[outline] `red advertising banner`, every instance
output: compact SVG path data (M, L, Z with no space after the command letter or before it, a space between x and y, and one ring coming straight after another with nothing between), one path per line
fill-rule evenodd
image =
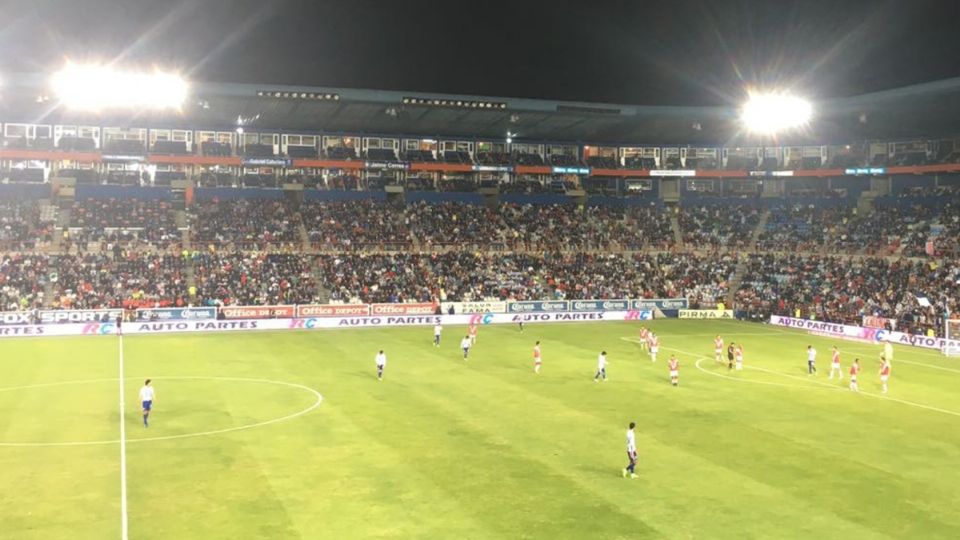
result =
M297 317L304 318L316 317L367 316L370 314L370 306L365 304L329 304L325 305L300 305L297 309Z
M221 307L220 310L225 319L257 319L280 318L293 318L295 314L295 306L229 306Z
M389 303L385 304L371 304L371 315L427 315L434 314L436 310L436 305L432 303Z

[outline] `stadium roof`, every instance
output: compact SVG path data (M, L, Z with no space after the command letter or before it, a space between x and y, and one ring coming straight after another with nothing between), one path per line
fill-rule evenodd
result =
M543 140L619 144L748 144L760 142L740 132L737 107L643 106L413 92L257 84L193 83L189 100L180 113L140 113L103 117L60 110L51 102L37 98L48 94L45 78L39 75L7 75L0 99L0 121L42 123L87 123L102 125L235 129L240 119L247 131L331 132L449 137L457 136L503 140L508 131L516 134L516 142ZM839 143L865 139L930 138L956 135L960 119L960 77L858 96L815 103L815 120L808 130L776 144ZM287 95L314 94L321 99L283 97ZM492 105L468 106L478 102Z

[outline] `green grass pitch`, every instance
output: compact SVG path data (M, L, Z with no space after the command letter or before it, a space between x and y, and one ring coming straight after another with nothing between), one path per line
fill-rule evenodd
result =
M469 361L463 361L458 347L464 328L446 327L442 347L433 348L431 327L205 335L131 336L124 338L126 451L130 539L563 538L960 538L960 365L934 352L897 347L889 395L879 395L877 346L812 337L799 332L746 323L664 320L651 323L663 342L659 361L654 365L634 341L638 323L569 324L483 327ZM118 348L117 337L0 340L0 539L100 539L121 537ZM844 373L855 355L863 361L860 396L826 377L831 345L842 348ZM746 370L731 374L711 358L715 333L745 345ZM620 478L625 463L624 432L629 421L638 422L639 479ZM141 426L137 392L145 377L153 378L157 398L150 429ZM807 377L804 350L809 342L819 349L820 376ZM669 385L666 360L674 351L681 360L681 387ZM608 383L592 382L599 350L609 352ZM384 382L375 380L374 356L381 347L389 356ZM542 340L544 362L541 375L532 374L533 341Z

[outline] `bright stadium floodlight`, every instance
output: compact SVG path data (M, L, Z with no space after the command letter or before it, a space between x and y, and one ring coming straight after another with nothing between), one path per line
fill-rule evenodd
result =
M114 108L135 109L179 109L186 98L188 84L178 75L173 73L153 72L132 72L118 71L108 66L94 65L80 65L69 63L51 77L51 88L62 104L71 109L94 111Z
M741 120L749 132L767 135L773 135L782 131L800 127L808 124L812 116L812 106L808 101L787 93L751 93L747 102L741 110Z

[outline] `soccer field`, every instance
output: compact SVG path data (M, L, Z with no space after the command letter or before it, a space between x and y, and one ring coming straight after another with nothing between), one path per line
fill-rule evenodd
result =
M442 347L432 347L432 327L202 335L131 336L123 338L125 446L120 443L119 339L115 336L0 340L0 537L15 539L108 539L121 537L123 455L125 461L129 539L306 538L960 538L960 365L931 351L897 347L889 395L879 395L878 346L812 337L799 332L746 323L663 320L649 323L661 335L661 357L654 365L636 343L637 323L563 324L483 327L468 362L458 350L464 328L445 327ZM713 338L744 343L746 370L732 373L712 360ZM624 435L628 422L636 421L640 457L637 480L620 477L626 463ZM149 429L142 426L136 393L148 376L158 392ZM844 382L828 381L830 347L838 343L843 355ZM854 355L862 361L861 394L848 392L845 375ZM681 386L670 386L666 363L671 352L681 359ZM608 383L592 382L599 351L608 351ZM806 376L806 344L818 347L820 376ZM383 347L389 358L384 382L376 381L373 356ZM544 361L541 375L532 374L532 346L541 339Z

